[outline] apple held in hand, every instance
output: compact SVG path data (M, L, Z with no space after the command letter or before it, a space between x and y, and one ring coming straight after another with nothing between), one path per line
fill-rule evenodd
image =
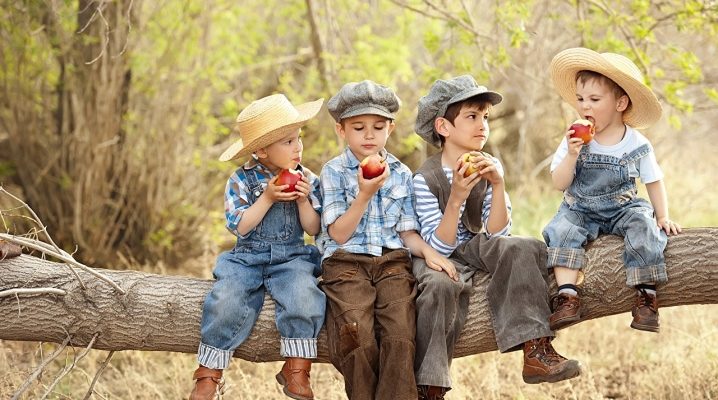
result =
M386 167L386 161L382 157L376 154L365 157L361 162L360 165L364 179L372 179L383 174Z
M279 174L276 183L277 186L286 185L290 186L286 188L282 191L287 193L296 191L296 184L302 179L303 175L300 171L292 169L283 169Z
M472 152L468 152L463 154L460 158L463 163L468 164L468 166L465 172L464 173L464 177L467 177L475 172L479 171L479 170L478 166L471 161L471 157L476 155L477 154L472 154Z
M573 138L578 138L582 139L584 144L588 144L592 140L595 133L595 127L593 123L589 120L583 119L577 119L572 124L569 129L574 131L570 137Z

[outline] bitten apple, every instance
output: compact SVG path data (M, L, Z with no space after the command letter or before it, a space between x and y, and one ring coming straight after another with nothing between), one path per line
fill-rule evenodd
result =
M300 171L292 169L283 169L279 174L276 183L277 186L286 185L290 185L282 191L287 193L296 191L296 184L302 179L303 175Z
M468 152L463 154L460 158L463 163L468 164L468 166L465 172L464 173L464 177L467 177L475 172L479 171L479 169L477 165L471 162L472 152Z
M377 154L366 156L361 162L360 165L362 172L363 177L366 179L372 179L378 176L382 175L386 167L386 161L382 157Z
M595 127L593 123L589 120L585 119L576 119L572 124L569 129L574 131L570 137L573 138L577 137L582 139L584 144L588 144L592 140L595 133Z

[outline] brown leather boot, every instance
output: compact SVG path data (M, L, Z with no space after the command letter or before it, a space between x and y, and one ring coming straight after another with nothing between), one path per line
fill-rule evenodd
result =
M636 303L632 310L633 320L630 326L635 329L652 332L659 332L660 325L657 300L657 296L649 293L643 289L639 289L636 299Z
M195 386L189 397L190 400L213 400L220 399L223 393L224 381L222 377L223 371L220 369L211 369L200 365L194 373L193 378L196 381Z
M556 330L568 326L579 321L581 317L580 312L580 299L578 295L573 295L562 293L560 293L551 298L551 307L553 311L549 318L550 330Z
M524 343L524 365L522 374L524 382L531 384L546 382L556 382L576 377L580 374L580 367L578 361L574 360L568 360L557 353L550 343L551 338L547 337L530 340Z
M291 398L298 400L313 400L313 394L310 383L310 373L312 360L308 359L287 357L280 372L276 375L276 379L283 387L284 394Z
M444 400L444 394L450 389L443 387L438 386L422 385L417 385L418 396L418 400Z

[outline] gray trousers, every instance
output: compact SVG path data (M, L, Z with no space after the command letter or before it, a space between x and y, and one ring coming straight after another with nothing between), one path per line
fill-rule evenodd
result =
M469 299L473 289L472 278L476 271L481 271L490 275L487 297L498 348L502 352L518 350L523 343L529 340L553 335L548 323L550 312L548 289L547 258L546 246L543 242L530 237L498 236L488 239L482 233L461 245L450 256L460 274L459 282L452 281L446 273L436 271L427 267L423 259L414 257L413 271L418 283L418 296L416 300L417 326L415 363L416 381L418 385L440 386L450 388L451 382L449 371L455 344L466 322Z

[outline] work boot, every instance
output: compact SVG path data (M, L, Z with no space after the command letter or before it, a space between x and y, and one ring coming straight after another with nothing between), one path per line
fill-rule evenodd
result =
M523 351L524 353L524 365L522 374L524 382L532 384L547 382L556 382L576 377L580 374L580 366L577 360L568 360L557 353L551 344L551 338L547 337L537 339L533 339L524 343Z
M418 395L418 400L444 400L444 394L450 389L443 387L438 386L422 385L417 385Z
M310 373L312 360L311 359L287 357L280 372L276 375L276 379L283 387L284 394L291 398L298 400L313 400L313 394L310 383Z
M553 312L549 318L550 330L556 330L568 326L579 321L581 317L580 312L580 299L578 295L572 295L564 293L560 293L551 298L551 307Z
M223 393L224 383L222 376L223 372L221 369L211 369L200 365L194 373L193 378L196 382L193 390L190 395L189 400L216 400L220 399Z
M636 299L636 303L632 310L633 320L630 326L635 329L652 332L658 332L660 327L657 300L657 295L648 293L645 289L639 289Z

